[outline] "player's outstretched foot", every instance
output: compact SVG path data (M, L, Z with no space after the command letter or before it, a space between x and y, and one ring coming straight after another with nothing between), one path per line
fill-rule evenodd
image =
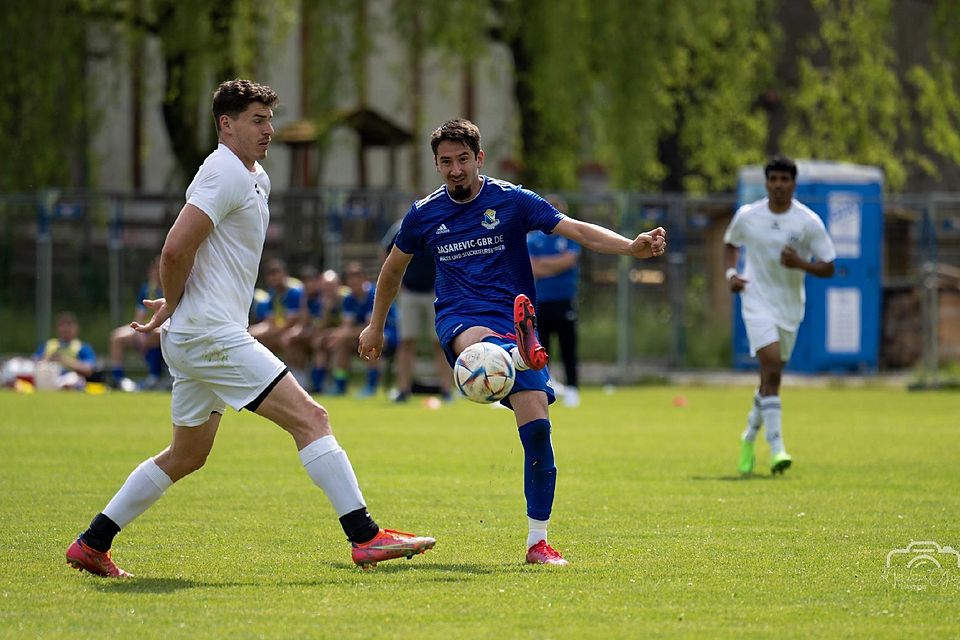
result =
M354 563L365 569L375 568L378 562L404 557L410 559L417 554L421 554L434 547L436 540L430 537L420 536L388 529L381 529L373 539L363 544L352 543L352 558Z
M755 442L745 440L741 440L741 445L740 454L737 467L738 472L743 475L748 475L752 474L755 462L755 455L754 448Z
M792 464L792 458L785 450L772 458L771 463L771 474L775 475L784 473Z
M109 551L101 552L93 549L77 538L68 548L66 552L67 564L79 570L84 570L90 573L103 577L124 578L133 576L129 573L121 569L112 561Z
M536 327L536 319L533 304L525 294L520 294L515 297L514 310L514 321L518 348L522 361L531 369L537 370L542 369L547 365L549 357L545 350L540 344L535 333Z
M568 563L557 550L553 549L545 540L542 540L529 548L526 555L526 563L531 564L568 565Z

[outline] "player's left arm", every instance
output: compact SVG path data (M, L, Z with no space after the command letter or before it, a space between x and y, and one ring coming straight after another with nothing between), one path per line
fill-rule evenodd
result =
M793 247L786 246L781 250L780 263L787 268L798 269L817 277L824 278L829 278L833 276L835 272L835 264L832 260L828 262L820 261L808 261L801 257Z
M799 255L793 247L788 245L782 249L780 259L781 265L789 268L798 269L820 278L829 278L834 276L836 252L833 244L820 218L812 217L813 222L807 226L807 233L810 240L811 252L818 260L809 260Z
M577 220L568 216L563 218L554 228L553 232L563 236L591 250L601 253L619 255L626 255L642 259L663 255L666 249L666 232L661 226L646 232L640 233L636 238L632 240L609 229L595 224Z

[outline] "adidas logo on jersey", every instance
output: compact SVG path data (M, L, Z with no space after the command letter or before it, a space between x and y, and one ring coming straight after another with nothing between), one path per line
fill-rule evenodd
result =
M449 229L446 226L446 225L442 223L435 231L435 235L449 233Z

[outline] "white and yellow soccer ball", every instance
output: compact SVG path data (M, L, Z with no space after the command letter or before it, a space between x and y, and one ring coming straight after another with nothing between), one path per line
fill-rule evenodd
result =
M485 404L496 402L506 397L512 389L515 381L516 373L515 366L509 353L499 346L486 342L480 342L469 346L460 353L453 370L455 384L462 394L472 401Z

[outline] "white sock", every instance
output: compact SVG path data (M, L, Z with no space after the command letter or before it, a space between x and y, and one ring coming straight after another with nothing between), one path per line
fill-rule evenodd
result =
M106 506L102 512L122 529L145 511L156 502L173 483L164 471L157 466L153 458L149 458L138 466L128 477L123 485Z
M524 371L530 369L527 365L523 360L518 347L515 346L510 349L510 354L514 364L516 371Z
M547 529L550 519L542 521L533 519L528 517L528 528L527 547L528 549L541 541L546 541L547 537Z
M753 405L747 419L747 426L742 435L742 440L754 442L763 423L763 416L760 407L761 398L758 391L755 395Z
M339 517L365 507L365 503L359 487L357 479L345 451L340 447L333 435L328 435L312 442L302 449L299 453L303 466L314 483L324 491Z
M761 398L760 403L760 407L765 430L766 438L770 447L772 455L776 455L784 451L784 447L781 430L781 402L779 396L766 396Z

